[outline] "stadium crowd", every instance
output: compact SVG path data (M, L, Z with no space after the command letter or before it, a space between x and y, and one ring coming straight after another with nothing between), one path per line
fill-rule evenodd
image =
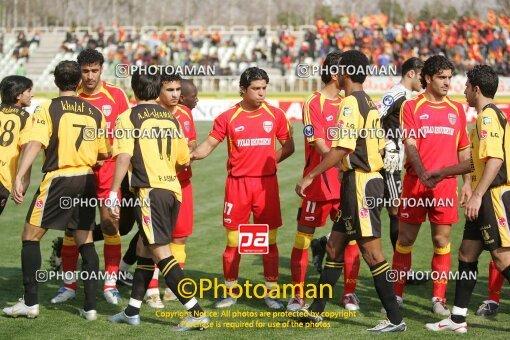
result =
M319 18L316 22L316 29L306 31L303 37L298 35L287 26L283 25L278 28L275 34L271 34L260 28L258 34L250 36L247 41L233 35L220 32L209 32L204 29L196 29L189 32L163 31L150 31L143 34L129 32L121 27L106 37L104 27L100 26L96 32L84 34L80 39L76 34L69 32L62 46L63 50L77 52L85 48L103 48L107 62L113 64L130 62L140 64L216 65L220 75L241 74L243 64L255 63L263 67L272 67L281 70L282 75L288 75L294 72L295 63L320 63L328 53L334 50L359 49L368 56L371 63L379 66L400 65L402 61L412 57L418 57L424 60L430 56L440 53L452 60L458 72L465 72L480 63L486 63L494 67L498 74L506 76L510 75L510 18L489 12L486 19L462 17L455 21L447 23L434 19L430 21L415 21L402 24L390 24L388 16L383 14L366 16L361 18L342 16L338 22L327 22Z

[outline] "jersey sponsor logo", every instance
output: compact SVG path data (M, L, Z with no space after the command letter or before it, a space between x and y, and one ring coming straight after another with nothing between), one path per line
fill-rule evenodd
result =
M360 217L365 218L369 216L369 210L365 208L361 208L363 209L360 209L359 213Z
M490 117L483 117L482 120L482 124L485 125L491 125L492 123L492 118Z
M240 224L238 227L238 236L239 234L238 245L239 243L238 250L239 254L269 254L269 226L266 224Z
M501 227L505 227L506 223L506 219L504 217L500 217L498 220L498 225Z
M191 131L190 130L190 123L189 121L185 121L183 124L186 131L187 132Z
M420 133L424 134L425 135L429 134L448 135L453 136L456 129L452 128L443 126L424 126L420 128Z
M424 115L420 115L419 118L420 120L424 120L429 119L429 115L427 114L422 114Z
M457 119L457 116L453 113L449 113L448 116L449 121L451 125L454 125Z
M240 139L236 142L238 147L252 146L264 146L271 145L271 138L254 138L250 139Z
M350 117L352 113L352 108L348 107L345 107L343 112L343 116L348 117Z
M109 116L111 114L112 110L112 106L108 104L104 104L106 105L102 105L102 112L103 112L105 116Z
M328 116L326 117L326 121L330 122L331 121L334 119L333 115Z
M343 120L339 120L337 124L338 128L342 128L343 124L344 124Z
M235 128L234 131L235 132L241 132L245 130L245 127L243 126L239 126Z
M389 106L391 106L394 102L394 98L390 95L386 96L385 96L382 101L384 105Z
M232 222L230 218L224 218L224 222L230 224Z
M487 135L487 131L483 130L480 132L480 139L482 140L486 139Z
M38 200L37 200L35 205L36 207L36 208L40 209L44 207L44 201L40 199Z
M314 127L311 125L306 125L303 130L303 134L307 137L312 137L314 134Z
M409 214L407 213L401 213L401 216L405 218L409 218Z
M313 216L306 216L304 217L305 221L315 221L315 217Z
M263 123L263 127L266 132L268 133L272 131L273 127L273 122L271 121L264 121Z

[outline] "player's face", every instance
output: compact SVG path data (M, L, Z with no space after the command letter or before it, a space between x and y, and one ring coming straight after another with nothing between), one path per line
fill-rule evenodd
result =
M250 83L249 87L245 91L243 88L243 100L244 100L255 106L260 106L264 102L267 88L267 84L265 80L255 80Z
M88 90L95 90L99 84L101 75L102 67L97 62L93 64L86 64L81 66L82 78L82 87Z
M21 94L17 97L17 98L21 107L27 107L31 105L32 92L32 88L30 88L26 90Z
M437 73L431 78L427 76L427 88L430 92L436 96L443 96L443 97L447 95L449 89L452 76L452 71L448 69L449 70L441 70Z
M166 107L172 107L177 105L179 101L181 94L181 85L180 81L172 81L168 82L164 82L162 86L159 98L162 104Z
M476 91L468 80L465 85L466 85L466 87L464 93L467 101L470 107L474 107L476 103Z
M193 87L193 89L190 95L189 96L185 96L181 94L181 100L182 104L186 106L190 109L191 109L195 108L198 102L198 91L196 87Z
M412 77L412 79L411 86L413 91L420 92L422 89L422 87L420 79L420 74L421 70L412 71L414 72L414 77Z

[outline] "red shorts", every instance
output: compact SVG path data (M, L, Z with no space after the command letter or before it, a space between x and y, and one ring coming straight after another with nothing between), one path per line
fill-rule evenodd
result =
M115 159L110 159L105 161L99 169L94 171L94 173L96 180L96 189L98 198L105 199L109 198L109 193L113 183L114 171L116 162ZM120 198L120 192L119 194L119 200Z
M450 225L458 222L458 210L457 206L458 202L457 183L457 178L447 178L438 183L436 187L432 189L424 186L416 176L405 174L403 182L403 189L402 198L399 209L399 220L405 223L414 224L420 224L424 222L428 212L429 221L435 224Z
M298 223L301 225L311 227L323 227L326 223L328 214L333 222L337 215L339 209L340 203L340 199L331 200L325 201L311 201L304 198L301 206L298 213Z
M250 217L250 213L253 212L253 219L255 224L268 224L270 229L276 229L282 225L280 206L279 192L277 176L254 177L236 177L228 176L226 181L224 205L223 218L223 225L230 230L237 230L239 224L244 224L249 223Z
M194 219L193 198L192 185L189 179L181 183L182 193L182 200L179 211L175 227L172 233L172 237L175 238L185 237L191 235L193 227Z

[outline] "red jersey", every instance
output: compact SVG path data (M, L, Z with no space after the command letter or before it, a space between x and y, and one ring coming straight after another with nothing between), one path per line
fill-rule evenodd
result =
M330 149L333 141L327 135L328 128L332 127L336 127L341 97L333 100L327 99L324 95L319 92L314 92L303 105L303 118L305 141L305 166L303 172L303 177L305 176L321 162L322 158L311 142L321 138ZM336 199L340 199L340 183L338 179L338 169L333 167L321 175L315 178L310 186L306 188L305 193L308 200L315 201L322 201Z
M453 165L458 164L458 159L457 152L470 146L467 132L465 112L461 104L451 100L447 96L442 103L433 103L426 100L425 96L422 94L415 98L405 101L401 108L400 117L400 123L406 138L414 138L416 141L417 149L424 167L428 171L433 171ZM408 173L416 176L416 172L411 166L407 159L404 167Z
M113 145L112 131L115 127L116 120L119 115L130 108L128 99L124 91L120 88L112 84L102 81L102 85L98 92L92 95L85 94L82 87L80 86L77 91L79 96L103 112L106 119L106 126L108 133L110 144Z
M180 125L188 145L189 143L197 140L197 136L194 123L193 118L191 111L188 107L179 104L176 108L174 115L177 119ZM177 174L178 178L181 183L185 181L191 179L192 175L191 167L187 167L186 169L182 171Z
M239 103L229 109L218 116L215 120L210 136L221 142L227 137L228 143L228 153L227 170L229 175L235 177L250 176L254 177L274 175L277 169L276 153L277 147L277 140L286 140L290 139L290 134L289 123L283 111L264 102L259 109L252 111L245 111Z

